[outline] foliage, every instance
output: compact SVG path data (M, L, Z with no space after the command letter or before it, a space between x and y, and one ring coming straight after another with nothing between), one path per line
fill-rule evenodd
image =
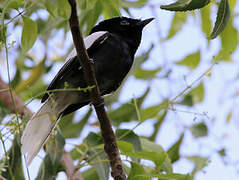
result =
M131 78L146 84L146 88L142 94L121 103L120 96L124 89L120 89L112 96L106 98L108 114L116 130L117 142L129 180L143 179L148 180L154 178L165 180L191 180L208 165L209 158L200 155L190 156L184 156L180 151L184 146L185 139L190 133L194 141L210 136L210 123L206 122L207 114L194 113L195 121L200 114L203 118L189 125L183 127L178 137L169 148L165 148L156 140L163 127L170 119L172 112L183 107L188 112L205 101L206 94L206 86L202 78L209 76L213 66L208 69L198 78L189 85L185 79L187 87L173 98L172 95L161 99L155 104L147 102L155 89L153 85L159 78L170 83L174 83L170 78L175 69L166 67L158 64L151 69L146 66L148 60L152 58L151 55L159 44L157 42L149 47L136 57L134 66L130 74L124 82ZM7 71L13 71L14 76L10 78L10 89L15 92L28 104L34 99L40 99L47 86L46 79L52 79L52 71L63 61L72 49L72 42L70 46L68 21L71 11L67 0L53 0L35 1L12 0L8 1L0 1L1 24L0 35L1 60L8 64L8 58L13 66ZM103 143L100 133L89 133L85 136L85 129L89 128L93 129L99 126L90 107L85 114L72 113L62 119L54 135L49 140L44 149L46 154L41 163L36 179L55 179L61 171L66 171L61 163L60 158L63 152L65 143L72 138L78 138L77 144L73 146L70 155L76 161L84 179L100 179L105 180L109 178L110 169L109 163L103 149ZM208 0L178 0L173 3L160 6L163 11L169 10L173 17L171 25L166 36L160 39L160 43L169 42L178 36L190 19L196 20L200 19L201 24L199 28L208 40L209 46L212 39L219 38L221 47L210 63L225 61L230 62L233 54L238 48L238 31L234 25L235 17L234 9L236 0L221 0L216 2ZM22 128L25 122L23 118L20 124L18 114L10 115L10 111L0 102L1 141L5 152L1 155L0 174L8 179L24 179L23 169L25 168L20 155L20 133L13 133L12 129ZM151 8L157 6L146 0L119 0L115 1L107 0L102 1L96 0L77 0L80 26L83 34L87 35L92 27L100 20L120 15L124 13L130 16L132 9ZM172 64L173 67L185 69L190 73L197 71L198 67L202 65L205 52L199 49L186 55ZM185 174L176 173L173 169L175 164L182 159L186 159L193 163L194 167L192 171L187 169ZM153 122L151 135L143 136L136 133L135 129L143 124ZM61 52L56 50L51 46L58 46L53 42L61 36L63 44L59 44ZM223 157L227 156L225 148L216 152ZM211 9L217 7L218 11L214 19L211 19L213 13ZM132 128L122 129L121 126L132 124L137 124ZM233 115L231 110L226 119L228 124ZM9 148L5 148L5 141L11 142ZM14 36L22 40L18 42L14 40ZM13 141L9 140L9 136L13 137ZM173 15L171 11L176 11ZM1 59L5 55L4 61Z

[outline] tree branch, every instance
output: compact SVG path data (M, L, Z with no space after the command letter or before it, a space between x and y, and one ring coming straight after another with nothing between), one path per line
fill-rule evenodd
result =
M104 101L101 97L100 91L96 80L93 66L89 59L84 43L81 32L79 28L79 24L77 14L76 4L75 0L68 0L70 4L72 9L71 16L69 20L71 30L75 47L76 48L77 56L83 68L84 76L88 86L95 86L90 92L90 97L96 111L97 116L99 120L103 139L104 141L104 149L108 156L111 165L112 171L111 176L116 180L125 180L126 176L123 169L122 164L120 157L118 148L116 142L116 138L113 131L110 121L106 113L104 106Z
M27 108L21 98L14 92L13 91L13 96L15 103L15 110L11 100L11 96L9 90L9 86L0 78L0 102L8 109L13 113L16 113L21 115L21 117L25 117L27 116L31 117L33 114L30 109ZM66 172L68 179L73 180L83 180L83 178L80 173L79 171L75 171L76 169L73 163L73 161L69 153L65 151L64 152L61 158L61 160L62 164L65 166ZM2 177L0 175L0 180L1 180Z
M66 169L66 173L68 178L66 179L71 180L83 180L83 178L80 172L81 171L76 171L76 167L74 166L73 161L69 152L64 151L62 156L61 161L64 165Z
M0 180L7 180L5 178L0 175Z
M13 91L13 96L16 107L14 105L12 101L11 95L9 91L9 87L0 77L0 102L2 102L7 109L8 109L13 113L21 114L19 115L22 117L26 115L31 116L32 116L32 112L24 105L24 103L18 95L14 92Z

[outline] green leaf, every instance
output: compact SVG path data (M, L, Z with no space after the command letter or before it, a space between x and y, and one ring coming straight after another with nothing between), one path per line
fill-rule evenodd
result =
M198 86L192 89L188 92L189 93L185 95L183 99L179 102L177 103L181 104L191 107L195 104L197 103L201 103L204 99L204 86L202 81Z
M196 173L196 172L201 171L204 167L208 165L208 158L197 156L190 156L185 158L187 158L187 159L194 163L194 168L192 172L192 177L194 177Z
M152 178L148 177L143 177L139 175L145 175L147 174L143 166L140 164L136 162L131 162L131 167L129 175L127 180L149 180Z
M108 161L107 155L103 152L102 151L102 149L98 148L95 147L99 145L104 143L101 136L95 133L90 133L86 138L84 141L90 148L88 152L87 151L88 156L88 159L91 159L91 161L87 163L92 163L92 166L96 169L97 173L101 180L107 180L109 177L109 169L110 165ZM94 156L100 152L102 152L100 155ZM90 158L95 157L92 159Z
M37 38L38 31L37 28L37 24L32 20L28 17L27 16L23 16L23 23L24 23L23 27L21 40L22 52L24 54L33 46Z
M205 34L208 37L211 31L212 27L211 19L210 18L210 14L211 6L209 6L211 5L207 6L203 8L200 10L201 16L201 26L202 30Z
M154 130L153 134L149 137L149 140L154 141L155 141L156 138L158 133L160 130L160 128L166 118L165 118L167 114L168 110L166 109L163 111L161 111L159 116L156 121L154 125Z
M204 99L204 86L202 81L198 86L192 89L188 94L189 95L191 95L192 96L193 104L197 103L201 103Z
M154 142L150 141L145 138L140 138L141 143L142 145L142 149L145 151L153 151L160 152L164 152L164 150L161 145L157 144Z
M193 99L192 95L188 94L190 95L185 95L182 101L179 102L179 104L180 104L191 107L194 105L193 100Z
M5 119L3 118L11 113L11 111L7 108L6 108L4 104L3 105L2 101L0 101L0 123Z
M144 120L151 119L156 117L160 111L161 109L162 111L162 106L160 105L156 105L154 106L153 106L146 108L142 110L141 109L141 114L142 120Z
M84 142L85 140L85 142L88 146L93 148L98 145L103 144L103 140L101 136L99 134L91 132L85 139Z
M135 1L121 0L120 3L122 7L127 8L141 8L145 6L148 0L139 0Z
M224 31L220 34L221 40L221 48L218 54L215 59L217 61L221 60L226 61L231 61L231 56L233 52L237 49L238 43L238 34L237 30L233 25L232 19L230 19L227 25L227 26Z
M90 33L91 30L94 26L102 13L103 9L103 5L102 1L99 1L97 0L93 8L86 12L87 22L86 20L87 26L87 31L85 32ZM91 14L91 16L88 16L88 14Z
M47 43L48 39L50 39L54 33L52 34L53 29L59 29L66 28L68 21L62 18L54 18L53 16L49 16L47 20L45 21L39 18L36 22L37 22L38 26L39 38L45 43ZM64 61L64 60L60 58L60 60Z
M58 18L56 17L61 17L65 19L69 19L71 14L71 7L67 0L45 0L45 3L44 3L47 10L53 17Z
M11 0L10 3L9 3L7 8L12 9L14 9L19 10L17 9L23 6L23 0Z
M192 89L187 93L189 94L186 94L181 102L178 103L181 104L186 105L191 107L195 104L197 103L201 103L204 99L204 86L202 81L198 86Z
M87 123L92 113L92 109L90 109L80 121L75 123L71 120L73 120L73 116L72 112L69 116L62 117L65 118L61 120L59 124L62 130L62 133L65 138L75 138L80 137L81 134L83 129Z
M133 152L134 148L133 145L125 141L119 141L121 140L117 141L118 149L119 147L120 151L124 153L125 152Z
M87 170L82 172L83 179L86 180L99 180L99 177L95 169L93 168L89 168L91 169L87 169Z
M58 131L55 137L51 138L53 139L49 139L46 147L47 147L47 153L44 159L37 176L36 180L54 180L59 172L64 170L64 168L61 163L60 160L61 159L64 147L65 141L63 137L59 131ZM49 141L50 140L50 143Z
M52 162L49 154L47 154L44 158L39 171L37 177L36 176L35 180L55 180L58 173L58 172L63 171L64 171L64 167L59 163L55 164Z
M173 11L182 11L193 10L201 8L207 5L208 3L209 5L210 0L179 0L174 3L167 5L163 5L159 7L162 9Z
M134 100L131 100L131 101L121 105L120 107L114 110L109 111L108 114L110 118L112 121L113 125L118 126L123 122L128 122L132 120L137 120L136 112L136 108L134 102L131 102ZM145 92L140 97L136 99L137 105L140 108L144 100L147 96L149 92L150 89L148 87Z
M157 117L160 111L163 109L167 108L168 104L168 101L166 100L164 100L161 104L149 107L141 110L141 120L144 121L148 119L151 119Z
M12 142L12 146L8 151L6 155L8 159L4 162L6 162L5 167L6 171L2 171L1 174L1 175L7 179L12 179L12 177L10 171L9 171L11 167L12 174L13 174L15 179L19 180L23 180L25 179L24 176L22 166L21 152L21 148L19 143L20 139L19 135L17 138L16 136ZM4 159L1 157L2 158L1 161ZM7 162L8 160L9 164ZM10 164L10 168L9 166Z
M135 134L132 130L128 129L117 129L115 135L116 133L116 136L118 140L122 140L132 144L134 148L134 151L141 151L142 149L140 140L138 135Z
M65 133L68 134L64 131L69 128L67 127L70 126L73 122L73 120L75 113L69 113L71 114L67 114L67 115L62 117L60 122L58 124L64 137L66 137Z
M172 167L171 162L167 154L161 146L155 143L144 138L140 138L141 143L142 147L142 150L145 151L151 151L164 154L166 155L165 159L161 167L160 166L160 170L165 171L167 173L172 173Z
M31 73L26 80L23 81L19 83L17 87L15 89L16 93L19 93L23 91L26 91L28 88L37 83L41 77L43 71L45 67L45 60L47 59L43 59L40 63L33 67Z
M175 12L173 19L171 23L171 27L169 31L169 33L167 37L167 39L169 39L173 37L176 33L180 31L185 23L186 23L187 19L187 14L185 13L181 13Z
M41 99L43 94L43 91L44 93L47 87L48 86L44 83L43 78L40 79L36 82L38 83L35 83L31 86L25 89L26 90L21 93L23 98L23 100L28 100L32 98Z
M157 167L161 166L165 160L166 158L166 153L164 152L147 151L146 151L141 151L137 152L122 152L122 154L128 156L138 159L145 159L153 161Z
M104 8L104 15L105 19L111 18L117 16L121 16L119 4L119 1L105 0L103 1L102 1Z
M227 149L223 148L218 151L217 152L222 158L226 157L227 153L226 154L226 150Z
M109 118L113 121L113 124L117 126L122 122L129 122L136 113L134 105L131 103L127 103L122 105L117 109L112 111L109 111L108 116L109 114Z
M71 12L71 7L68 1L69 0L57 0L57 2L58 12L59 16L63 17L63 18L68 20L70 18Z
M21 79L21 72L20 68L17 67L15 75L12 81L11 82L11 86L13 89L20 83Z
M208 130L207 126L204 122L200 122L200 123L195 124L191 127L190 128L190 129L192 133L195 138L202 137L204 137L208 135Z
M237 1L238 0L230 0L229 3L230 6L232 10L235 8Z
M139 108L143 105L142 104L149 93L150 91L150 87L148 87L144 93L143 92L143 96L142 94L139 98L136 99L137 104Z
M70 154L73 160L82 160L86 158L84 157L87 157L88 146L87 145L83 143L84 144L76 145L75 144L75 148L71 150Z
M188 68L192 70L194 69L199 65L201 57L199 49L198 51L187 56L182 60L178 62L175 63L178 65L187 66Z
M116 136L118 140L122 140L133 145L133 150L137 152L137 151L141 151L142 149L140 140L138 135L135 134L132 130L126 129L117 129L116 132ZM139 162L139 159L132 158L133 161ZM126 151L121 151L124 152ZM128 148L130 148L129 146Z
M82 0L77 2L77 6L82 10L87 9L89 4L87 1L88 0ZM91 6L91 3L90 4Z
M180 156L179 152L180 150L180 148L182 144L184 136L184 133L182 133L180 137L176 142L176 143L171 146L167 152L169 157L170 158L172 163L177 162L175 161L179 160Z
M231 121L232 115L232 111L230 111L227 115L226 119L226 123L229 123Z
M131 71L133 75L135 71L148 59L150 54L154 47L153 43L150 48L145 52L141 54L142 55L136 57L134 61L134 66L133 66Z
M49 154L51 161L55 163L60 161L63 151L65 143L65 140L61 133L58 131L56 135L56 136L51 139L49 140L51 140L49 144L49 146L47 146L47 151Z
M6 25L4 28L0 28L0 47L1 49L3 45L6 40Z
M229 8L228 0L221 0L218 10L217 15L216 21L214 26L213 31L210 36L210 39L213 39L217 37L225 28L228 22L230 15L230 6Z
M135 78L140 79L146 80L154 78L157 73L161 70L161 67L151 70L147 70L140 68L137 69L134 73Z

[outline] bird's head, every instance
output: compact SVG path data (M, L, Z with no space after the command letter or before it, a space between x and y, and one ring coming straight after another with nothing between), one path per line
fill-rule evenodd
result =
M141 40L142 31L144 27L154 19L155 18L150 18L145 20L135 19L124 17L115 17L101 22L92 29L90 33L91 34L98 31L107 31L111 33L115 33L120 35L126 38L132 39L132 38L139 41Z

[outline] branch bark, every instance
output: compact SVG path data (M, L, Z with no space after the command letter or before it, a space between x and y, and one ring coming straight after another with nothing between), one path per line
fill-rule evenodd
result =
M96 113L100 123L101 131L104 142L104 149L107 154L110 161L112 171L111 173L112 177L116 180L125 180L126 176L123 169L122 164L120 157L118 148L116 142L116 138L113 131L111 123L108 117L104 107L104 101L101 97L100 91L96 80L93 65L90 61L86 50L81 32L79 28L79 23L77 15L76 2L75 0L68 0L70 4L72 9L71 16L69 20L71 30L75 47L76 48L77 56L83 68L84 76L88 86L95 86L90 92L90 97L96 111Z
M21 117L25 117L27 116L31 117L33 114L30 109L27 108L21 98L14 92L13 91L13 96L15 104L15 108L13 105L10 92L9 91L9 86L0 78L0 102L8 109L13 113L16 113L21 115ZM83 180L83 178L79 171L76 171L76 167L74 166L73 161L69 153L65 151L64 152L61 158L62 165L63 164L65 167L67 176L69 180ZM2 177L0 175L0 180L1 180Z

